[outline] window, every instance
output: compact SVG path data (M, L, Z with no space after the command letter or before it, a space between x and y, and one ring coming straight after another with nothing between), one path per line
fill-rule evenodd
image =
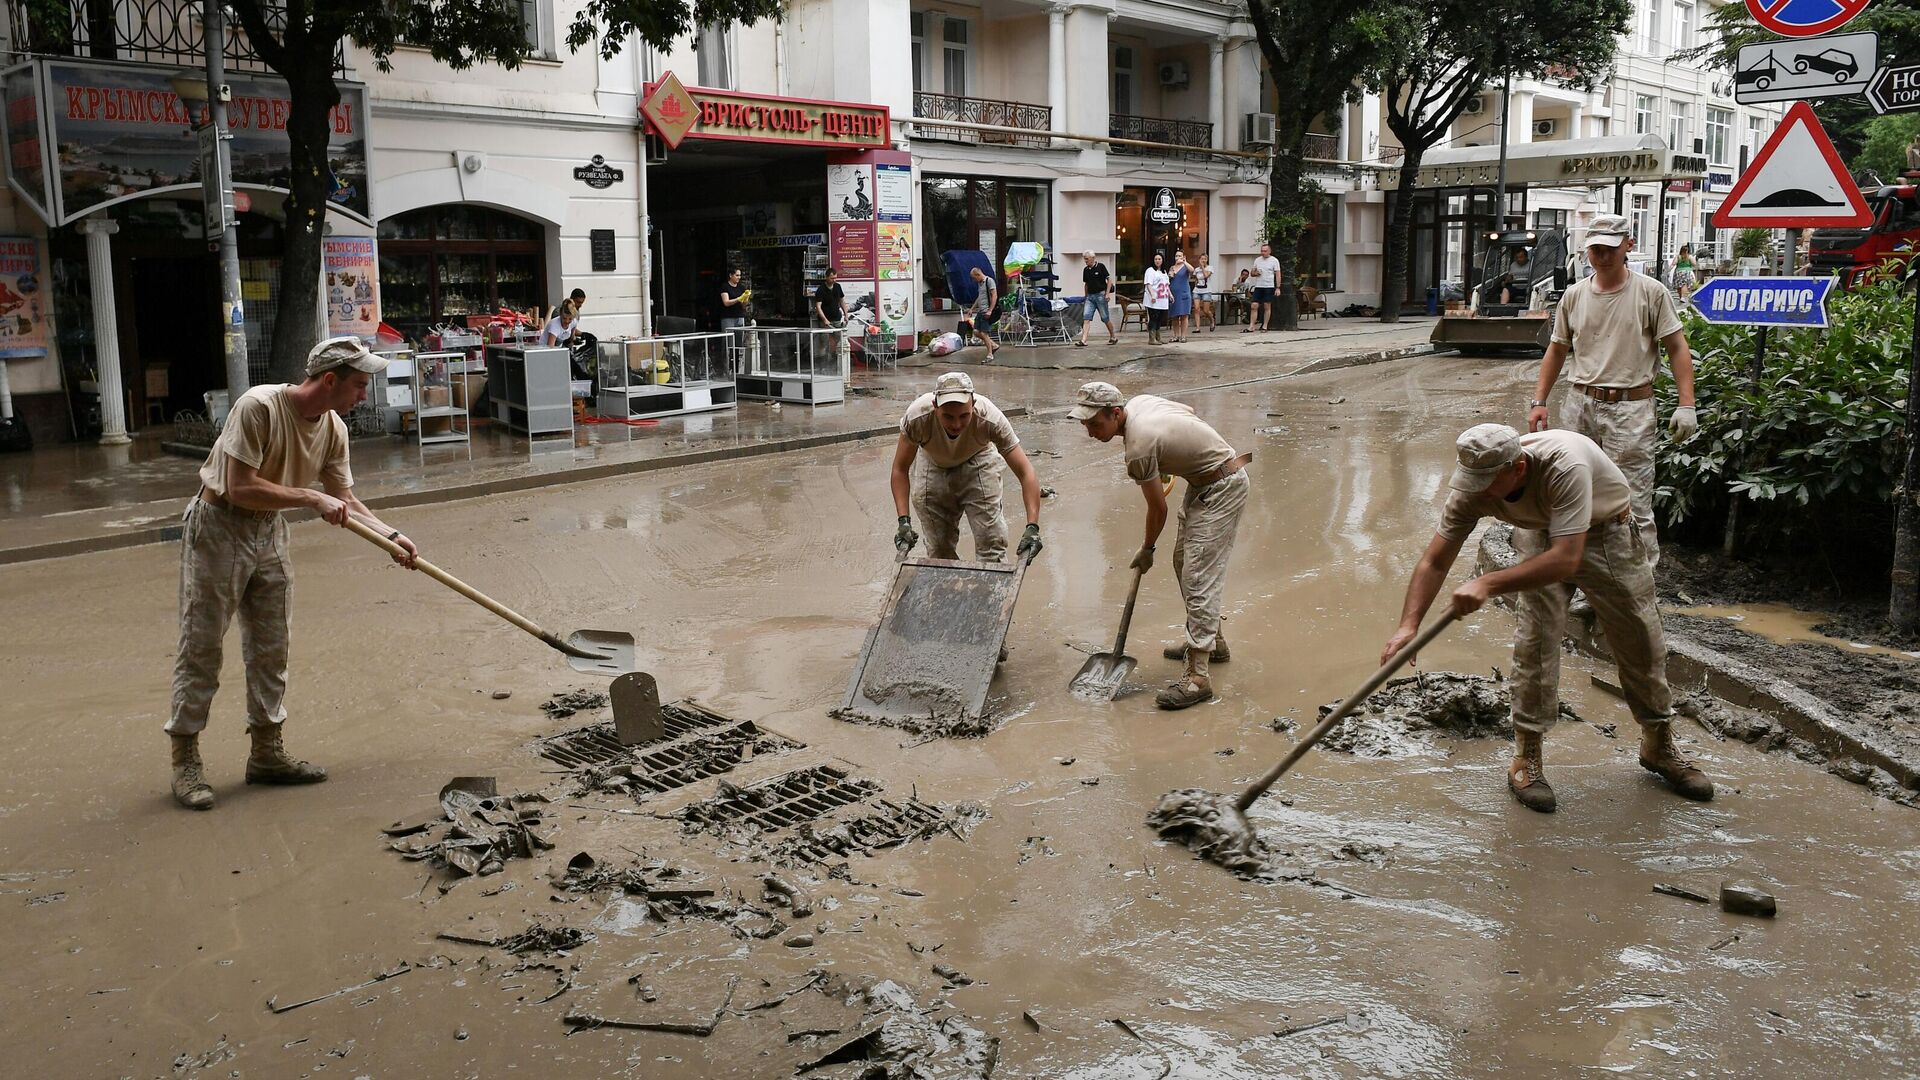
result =
M942 37L943 45L943 57L944 93L954 96L968 96L968 75L970 64L970 24L967 19L945 18Z
M1631 227L1635 248L1644 248L1648 240L1650 213L1651 215L1651 195L1633 195L1632 200Z
M1647 0L1646 6L1641 10L1640 33L1643 52L1650 54L1660 53L1660 7L1659 0Z
M1690 103L1678 101L1669 101L1668 142L1670 150L1685 152L1690 149Z
M914 90L918 92L926 90L924 71L924 54L925 50L923 13L916 11L910 14L912 85Z
M1671 37L1666 52L1676 51L1692 47L1694 40L1694 23L1695 5L1690 2L1676 2L1673 8Z
M1547 231L1556 229L1563 230L1569 229L1571 225L1571 211L1563 209L1542 209L1534 212L1535 229L1539 231Z
M462 321L466 315L492 314L504 307L522 311L552 303L545 293L544 230L534 222L496 210L463 204L447 204L404 213L381 221L378 227L383 319L415 340L422 340L429 327L446 320Z
M1709 160L1712 164L1724 165L1730 163L1729 153L1732 141L1733 111L1724 109L1710 108L1706 110L1706 149Z
M1681 198L1673 196L1668 196L1663 199L1663 213L1665 248L1659 254L1659 258L1663 264L1667 263L1676 251L1679 243L1679 231Z
M1655 98L1647 95L1636 95L1634 113L1634 134L1641 135L1653 133L1657 123L1657 106Z
M1116 46L1113 51L1113 97L1110 108L1113 113L1132 114L1134 103L1134 50L1127 46Z
M1747 122L1747 131L1746 140L1741 151L1740 170L1744 171L1752 157L1756 155L1766 139L1764 130L1765 120L1762 116L1749 116Z
M731 28L727 26L704 25L698 29L696 37L697 81L700 86L713 88L732 89L733 85L731 66Z

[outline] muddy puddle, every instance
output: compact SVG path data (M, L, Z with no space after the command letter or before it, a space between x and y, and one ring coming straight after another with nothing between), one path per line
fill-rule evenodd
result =
M1258 835L1320 885L1252 884L1157 836L1144 817L1171 790L1241 791L1286 749L1272 718L1306 721L1372 672L1445 488L1452 434L1476 421L1518 418L1533 377L1528 363L1430 357L1190 399L1247 449L1277 411L1290 431L1262 436L1226 596L1234 660L1213 670L1218 701L1171 715L1140 694L1096 706L1066 692L1085 656L1066 643L1109 640L1142 512L1114 451L1059 423L1017 425L1047 485L1046 550L1028 573L993 693L1018 704L987 739L921 741L831 719L889 583L893 521L882 440L393 514L431 557L546 623L628 629L666 698L707 711L663 744L605 753L603 706L549 718L535 704L581 684L551 653L343 533L301 525L287 745L331 770L329 783L298 789L247 787L238 648L231 649L204 749L217 809L188 816L166 798L163 721L176 600L176 552L158 547L0 570L0 604L18 623L0 717L13 767L0 775L0 940L14 975L0 1051L27 1075L752 1077L874 1075L1223 1078L1635 1074L1649 1077L1920 1074L1918 944L1898 916L1920 902L1913 812L1794 758L1684 724L1679 737L1723 792L1704 806L1674 799L1601 727L1632 723L1581 656L1564 658L1563 694L1586 723L1557 725L1545 752L1561 812L1529 815L1504 790L1505 741L1409 726L1415 754L1312 753L1248 811ZM494 776L500 793L550 794L537 827L554 845L441 891L449 872L390 852L382 828L414 813L447 821L438 795L451 776ZM977 802L986 817L884 846L776 863L765 855L842 822L917 803L943 814ZM861 792L818 818L769 829L737 812L740 794L822 767ZM1128 647L1147 686L1178 673L1159 653L1184 619L1168 568L1144 581ZM1422 653L1432 669L1486 673L1509 662L1512 616L1488 609ZM1754 880L1779 899L1776 919L1749 919L1653 890L1660 883L1713 897L1724 880ZM983 390L1010 403L1057 404L1076 382L982 370ZM616 512L628 529L585 527Z
M1427 672L1389 681L1317 743L1316 750L1375 758L1446 756L1455 751L1451 739L1511 739L1513 735L1510 688L1497 669L1494 677L1443 671ZM1272 721L1275 731L1298 732L1299 724L1285 715ZM1324 719L1342 703L1339 698L1318 707L1318 719ZM1559 713L1561 721L1582 721L1571 707L1562 702ZM1606 725L1601 731L1611 738L1613 725Z
M1697 604L1664 609L1674 615L1722 621L1737 629L1779 644L1806 643L1824 645L1850 653L1920 661L1920 650L1910 650L1834 636L1819 629L1828 622L1829 616L1780 604L1754 603L1737 605ZM1920 681L1920 667L1915 667L1913 676Z

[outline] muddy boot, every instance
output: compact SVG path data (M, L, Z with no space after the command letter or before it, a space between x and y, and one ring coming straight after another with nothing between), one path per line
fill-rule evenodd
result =
M1157 694L1156 703L1161 709L1176 710L1207 702L1213 698L1208 669L1207 654L1199 650L1188 650L1184 653L1186 668L1181 680Z
M1510 766L1508 777L1510 789L1522 805L1537 812L1548 813L1555 811L1557 804L1556 796L1544 777L1542 757L1542 738L1541 734L1515 730L1515 756Z
M1671 726L1670 722L1643 725L1639 761L1642 767L1662 777L1677 794L1694 801L1710 801L1714 792L1712 782L1692 761L1682 757L1672 743Z
M1216 635L1216 641L1209 653L1208 659L1210 664L1219 664L1227 662L1231 659L1231 653L1222 631ZM1184 641L1164 647L1162 656L1171 660L1184 660L1186 648Z
M195 810L210 810L215 800L214 792L206 782L197 744L197 734L170 734L173 796L182 807Z
M286 752L282 740L281 725L270 724L250 728L252 750L247 762L245 779L248 784L305 784L325 781L328 775L324 769L305 761L292 759Z

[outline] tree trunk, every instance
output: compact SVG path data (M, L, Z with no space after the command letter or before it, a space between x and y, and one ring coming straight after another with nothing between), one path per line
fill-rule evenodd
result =
M276 324L269 357L269 381L298 382L304 377L305 354L326 334L318 316L322 248L332 176L327 155L333 108L341 99L330 68L334 49L313 49L306 54L318 56L311 71L287 72L291 101L286 130L291 150L291 170Z
M1276 284L1274 321L1281 330L1297 330L1299 326L1296 275L1301 222L1306 218L1304 194L1301 189L1303 165L1297 144L1305 140L1295 138L1293 151L1274 155L1270 176L1270 212L1280 215L1293 224L1270 238L1279 267Z
M1383 278L1380 299L1380 322L1395 323L1400 320L1410 263L1410 232L1416 179L1424 151L1408 145L1399 174L1399 183L1390 220L1384 238Z

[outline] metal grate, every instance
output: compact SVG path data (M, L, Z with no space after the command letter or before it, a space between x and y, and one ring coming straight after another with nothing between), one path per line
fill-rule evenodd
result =
M785 752L802 748L801 744L760 730L752 722L741 722L732 728L671 745L641 756L635 764L620 771L633 780L632 791L636 797L678 789L708 777L730 772L750 756Z
M841 807L850 805L881 791L880 785L870 780L850 778L843 770L823 765L788 773L745 789L729 787L713 798L690 806L681 812L681 818L693 827L755 826L767 830L776 830L819 819Z
M952 829L952 815L910 797L904 805L877 798L868 803L874 808L872 813L836 822L827 827L801 826L801 834L777 846L773 855L777 861L807 860L822 861L858 853L869 853L929 837L934 833Z
M611 721L591 725L550 737L539 742L536 751L540 756L568 768L581 768L633 762L647 749L664 745L691 733L736 725L734 721L685 702L662 705L662 716L666 730L664 738L635 746L628 746L620 742Z
M741 830L757 833L790 830L790 834L762 850L774 862L825 861L878 851L947 831L958 835L957 813L910 798L898 803L881 797L882 787L874 781L853 777L830 765L794 771L744 789L722 784L722 793L686 808L679 814L689 829L707 828L742 839Z

